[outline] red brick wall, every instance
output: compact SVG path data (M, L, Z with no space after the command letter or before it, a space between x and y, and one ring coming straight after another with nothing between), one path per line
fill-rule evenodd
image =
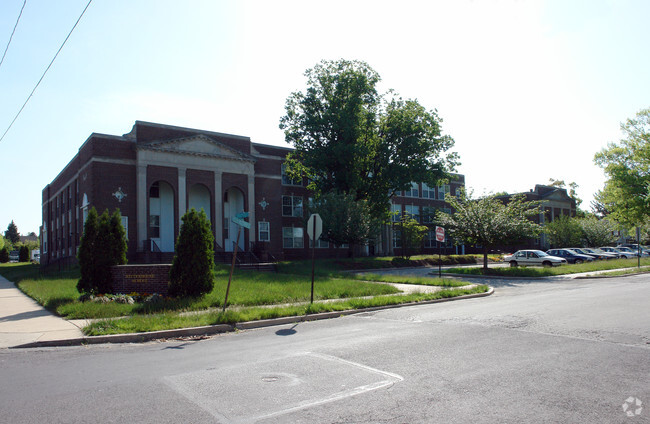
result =
M115 293L129 294L130 293L146 293L150 294L157 293L163 296L167 294L169 282L169 273L172 266L168 264L161 265L127 265L115 266L111 268L111 272L113 279L113 289Z

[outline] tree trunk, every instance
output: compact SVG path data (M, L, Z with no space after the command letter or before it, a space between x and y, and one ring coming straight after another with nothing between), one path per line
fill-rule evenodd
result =
M488 249L487 247L483 247L483 268L484 272L487 272L488 268Z

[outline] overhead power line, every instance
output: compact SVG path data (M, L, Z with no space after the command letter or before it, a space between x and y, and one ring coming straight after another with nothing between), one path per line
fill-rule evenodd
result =
M92 2L92 0L89 0L88 3L77 20L65 39L59 48L51 61L45 70L32 91L10 124L6 130L0 138L0 142L2 141L17 119L29 101L40 84L62 49L68 40L81 19Z
M0 65L1 67L4 60L10 44L11 44L12 39L17 27L24 9L27 0L24 0L23 4L20 11L19 15L15 24L4 52L2 58L1 60L0 58Z

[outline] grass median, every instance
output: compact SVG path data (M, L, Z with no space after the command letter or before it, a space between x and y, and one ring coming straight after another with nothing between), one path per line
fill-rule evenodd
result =
M37 265L23 264L0 264L0 274L15 282L20 289L52 312L68 319L106 319L92 324L84 330L88 335L109 334L170 329L273 318L414 302L488 291L486 286L475 287L469 290L456 288L470 283L445 279L391 276L358 276L350 274L332 272L330 277L323 272L315 279L315 304L309 304L311 293L311 275L291 273L263 273L252 271L235 270L230 292L228 310L221 314L229 270L226 266L217 266L215 270L215 287L210 293L198 298L165 298L153 303L139 302L132 304L119 303L114 301L105 303L79 300L80 294L75 287L79 278L78 269L60 273L42 274ZM392 285L376 282L397 282L411 284L441 286L442 290L435 293L404 294ZM299 271L306 267L298 266L294 270ZM332 267L324 264L323 269Z
M544 277L582 273L612 270L619 270L625 268L636 268L638 264L638 259L620 259L616 260L597 261L586 263L564 265L550 268L526 266L512 267L501 267L489 268L487 273L481 268L452 268L443 272L452 274L475 275L505 276L510 277ZM650 258L641 258L641 265L646 266L650 265ZM633 269L628 272L638 272Z

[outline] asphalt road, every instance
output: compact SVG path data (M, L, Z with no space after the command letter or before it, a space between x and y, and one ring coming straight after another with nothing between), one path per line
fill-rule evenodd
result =
M0 422L15 423L139 422L152 423L239 422L296 423L650 423L650 277L643 275L614 279L568 280L545 282L490 280L497 291L491 297L363 313L336 319L222 335L203 340L155 342L139 345L107 345L86 347L0 350Z

